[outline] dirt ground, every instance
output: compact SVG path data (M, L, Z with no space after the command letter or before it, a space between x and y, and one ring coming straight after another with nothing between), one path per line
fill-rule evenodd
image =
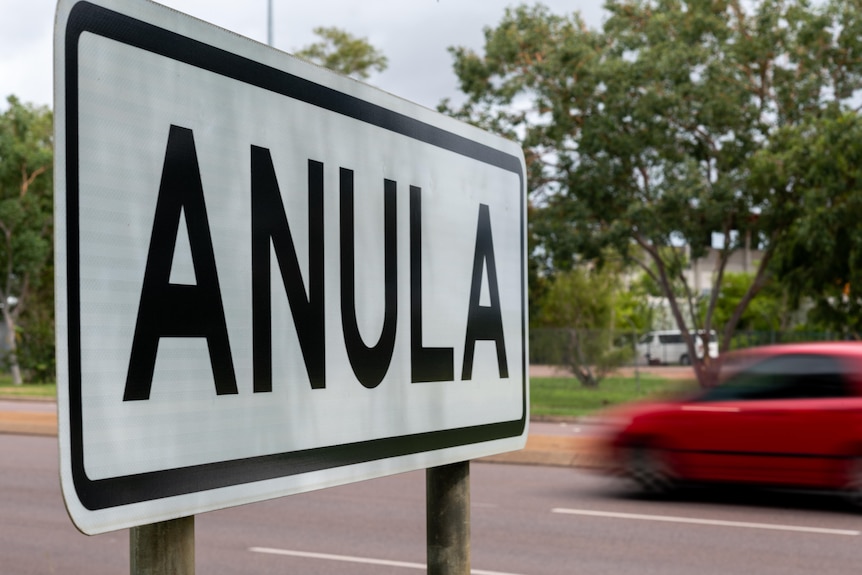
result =
M634 377L636 368L641 374L655 375L662 378L679 380L694 379L694 374L691 366L638 366L637 368L633 367L624 367L617 370L617 374L627 377ZM566 377L572 375L569 369L562 366L538 365L530 365L530 375L537 377Z

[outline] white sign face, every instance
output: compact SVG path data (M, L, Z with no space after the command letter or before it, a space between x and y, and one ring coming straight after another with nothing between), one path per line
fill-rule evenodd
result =
M528 413L524 161L518 145L155 4L128 0L60 1L55 35L57 348L62 487L71 518L84 533L98 533L319 488L519 449L526 441Z

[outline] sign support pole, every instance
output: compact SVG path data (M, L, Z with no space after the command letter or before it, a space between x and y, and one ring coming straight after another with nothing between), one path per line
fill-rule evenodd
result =
M426 528L427 550L427 575L470 575L470 507L469 460L452 464L426 469Z
M130 575L195 575L194 515L182 518L130 528Z

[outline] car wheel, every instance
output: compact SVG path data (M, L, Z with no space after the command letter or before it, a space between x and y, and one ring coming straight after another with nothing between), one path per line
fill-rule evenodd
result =
M685 354L681 356L679 361L680 365L685 366L687 366L691 364L688 354Z
M674 476L669 465L665 454L662 450L646 445L638 445L627 448L624 455L624 474L636 484L639 489L645 493L657 495L666 493L673 489L675 483Z
M845 491L847 499L856 507L862 508L862 457L854 457L849 459L846 480Z

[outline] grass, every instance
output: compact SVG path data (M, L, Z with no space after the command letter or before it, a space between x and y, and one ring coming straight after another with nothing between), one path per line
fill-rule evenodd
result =
M542 417L573 418L586 415L606 407L679 392L693 383L666 379L652 375L642 374L638 380L632 377L608 377L602 380L598 388L584 388L575 378L557 377L531 377L530 381L531 417Z
M0 377L0 399L5 398L27 398L31 397L40 398L56 398L56 383L44 384L26 384L18 386L13 385L8 377Z
M643 373L638 380L632 377L606 377L596 389L584 388L576 379L569 377L531 377L531 416L538 417L573 418L586 415L607 407L677 392L693 383L681 382ZM32 397L41 398L56 398L56 383L14 386L9 375L0 374L0 399Z

